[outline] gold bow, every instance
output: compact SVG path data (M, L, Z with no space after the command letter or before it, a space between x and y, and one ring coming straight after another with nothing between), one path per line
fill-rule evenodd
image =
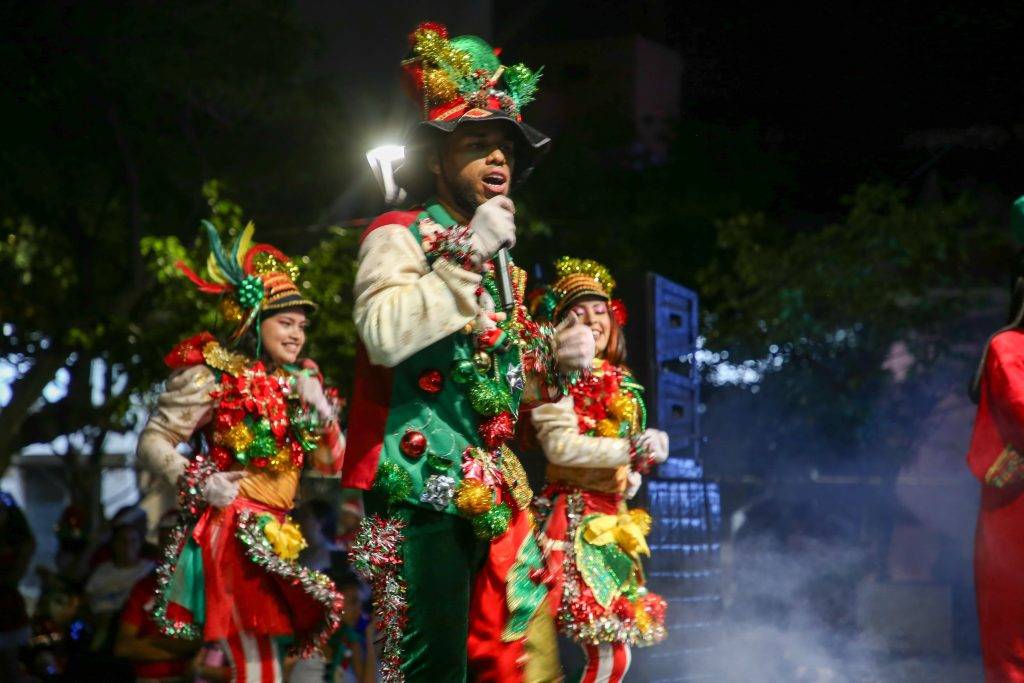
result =
M307 544L299 528L292 521L287 517L283 524L274 519L268 521L263 528L264 534L273 547L275 554L287 561L295 560Z
M592 518L584 525L584 539L592 545L599 546L615 543L624 551L633 556L638 554L651 555L645 538L651 527L651 517L647 512L641 509L636 509L615 515L599 515Z

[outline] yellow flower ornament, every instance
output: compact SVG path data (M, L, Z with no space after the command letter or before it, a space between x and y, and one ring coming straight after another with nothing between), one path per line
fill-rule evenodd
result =
M308 546L298 526L293 523L290 517L286 517L285 521L281 523L274 519L267 521L263 528L264 534L273 547L275 553L284 560L291 561L296 560L300 552Z

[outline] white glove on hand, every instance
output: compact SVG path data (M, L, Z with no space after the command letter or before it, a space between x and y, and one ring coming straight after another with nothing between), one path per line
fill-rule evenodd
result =
M211 505L218 508L226 507L237 497L241 480L248 475L243 471L231 471L229 472L216 472L210 475L203 484L201 493L204 499Z
M640 443L646 447L652 458L654 464L661 464L667 459L669 451L669 439L667 433L658 429L649 428L644 431L640 438Z
M304 374L296 374L294 377L295 389L302 401L314 408L324 422L333 422L337 417L334 406L328 401L319 378Z
M470 239L478 266L489 259L503 246L511 248L515 245L514 203L508 197L500 195L491 198L477 208L469 224L471 235Z
M642 475L638 472L630 471L627 476L628 485L625 494L625 498L629 500L633 499L641 486L642 480Z
M590 370L595 356L595 341L592 330L587 326L579 322L578 318L574 312L570 312L555 330L554 345L554 356L561 372L569 372L577 370Z

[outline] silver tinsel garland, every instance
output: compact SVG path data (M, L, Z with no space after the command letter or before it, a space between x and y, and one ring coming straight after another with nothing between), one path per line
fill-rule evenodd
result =
M311 598L323 607L322 619L317 627L308 632L295 634L296 641L288 653L304 658L320 651L340 624L344 601L332 582L325 574L304 566L293 560L286 560L277 555L263 529L266 520L261 520L261 515L245 509L238 514L235 536L246 548L246 555L251 562L268 572L299 586Z
M373 593L373 606L378 630L383 636L383 644L380 671L382 683L403 683L404 675L401 669L403 658L401 640L407 621L406 585L400 573L403 562L401 548L405 523L399 519L372 515L362 521L359 532L350 549L350 556L354 570L371 585Z

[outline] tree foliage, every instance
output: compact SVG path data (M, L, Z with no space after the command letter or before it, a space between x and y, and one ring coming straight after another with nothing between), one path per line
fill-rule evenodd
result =
M0 473L22 446L77 433L64 455L69 465L79 462L97 474L107 433L133 428L139 392L164 375L159 361L168 344L192 327L206 324L200 303L172 275L173 260L199 253L195 238L198 219L210 212L228 233L242 217L236 204L222 200L220 185L207 186L207 207L199 190L207 178L219 178L242 194L242 202L277 230L274 241L287 251L300 241L294 227L311 223L333 197L328 122L341 119L333 90L307 75L315 38L299 19L293 4L276 0L244 0L227 4L193 3L8 3L0 12L0 76L5 124L0 130L0 316L3 327L0 356L16 373L9 401L0 414ZM99 493L94 485L68 487L90 508ZM56 376L64 393L52 403L42 398L43 389Z
M819 448L825 443L838 455L864 449L887 450L867 421L884 392L898 392L887 362L896 347L902 351L910 377L927 370L935 360L947 353L965 313L980 301L990 307L993 287L1007 271L1012 248L1005 230L985 219L967 194L939 203L910 203L907 191L886 185L863 185L843 201L848 211L843 221L798 232L770 221L764 213L740 214L719 224L717 257L698 276L706 307L703 330L708 349L728 350L731 363L754 358L763 376L757 401L771 407L772 422L752 428L755 442L770 443L787 457L820 463L828 460ZM889 444L896 463L905 455L897 440ZM911 433L910 412L904 427Z

